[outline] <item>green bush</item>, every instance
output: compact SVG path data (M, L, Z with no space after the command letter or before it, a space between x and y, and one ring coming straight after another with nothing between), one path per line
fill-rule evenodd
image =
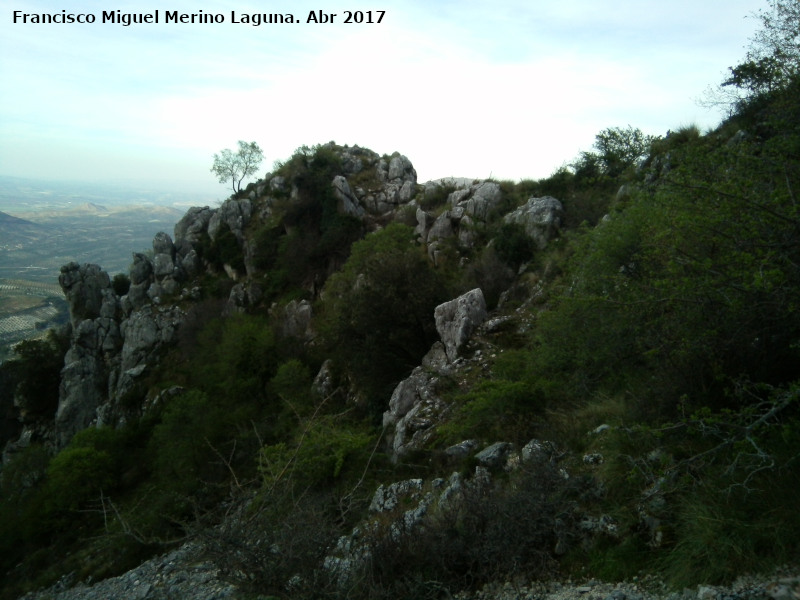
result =
M321 308L323 322L321 329L329 348L335 352L363 393L369 397L376 418L385 408L385 402L397 382L415 367L437 338L433 314L435 307L446 299L445 287L439 274L431 266L420 248L414 244L412 230L406 226L394 223L354 244L351 255L341 272L334 274L327 283Z
M47 470L47 494L53 510L60 511L78 509L88 501L99 499L101 493L106 492L116 484L117 478L113 457L107 452L90 447L68 447L54 457Z
M503 440L523 444L529 441L546 406L546 399L542 391L535 385L525 381L511 381L498 379L480 382L472 391L459 398L460 405L446 424L439 428L439 433L444 443L451 444L472 438L493 441Z
M259 462L265 488L272 489L278 485L295 485L303 488L329 489L341 482L353 484L365 467L375 441L369 433L352 428L341 420L327 415L304 422L294 442L264 446L260 453Z
M500 228L495 238L494 245L495 251L500 259L515 270L533 257L536 248L534 240L526 233L522 225L515 223L505 223Z

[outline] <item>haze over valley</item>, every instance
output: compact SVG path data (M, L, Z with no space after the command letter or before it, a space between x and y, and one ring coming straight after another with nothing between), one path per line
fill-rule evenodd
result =
M71 262L99 264L111 275L126 273L132 261L132 253L151 250L154 235L161 231L171 234L175 223L190 205L216 204L213 193L169 191L137 185L42 181L0 176L0 362L5 358L11 344L39 333L66 320L66 305L57 279L62 266Z

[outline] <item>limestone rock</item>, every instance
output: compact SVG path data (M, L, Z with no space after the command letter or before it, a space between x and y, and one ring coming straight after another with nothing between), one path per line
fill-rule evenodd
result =
M490 469L495 470L503 468L514 446L507 442L497 442L487 447L475 455L475 458L478 463Z
M504 223L516 223L522 225L527 235L532 238L540 250L545 248L548 242L558 234L564 212L561 202L550 196L536 198L530 198L527 203L504 217Z
M462 192L455 192L450 196L452 197L451 204L463 204L467 214L480 221L486 221L492 210L498 207L502 198L502 193L499 184L495 182L485 181L474 185L467 191L466 195Z
M362 217L365 211L359 204L358 200L351 190L347 180L344 176L339 175L333 178L332 186L334 195L337 199L337 209L339 213L357 217Z
M152 243L153 249L155 255L161 254L165 254L173 258L175 254L175 247L171 238L166 232L160 232L155 235Z
M208 234L212 240L219 234L223 224L227 226L241 244L244 238L243 230L249 221L252 215L252 202L248 199L228 199L213 213L208 222Z
M108 302L111 285L109 275L96 264L86 264L80 265L74 261L60 268L59 283L66 297L68 303L73 328L82 320L99 317L103 304Z
M292 300L283 308L282 329L282 334L287 337L293 337L305 341L309 341L316 336L311 328L313 312L311 303L307 300Z
M481 288L476 288L455 299L437 306L434 313L437 330L444 345L447 357L451 362L457 359L462 348L474 330L486 319L487 313L485 300Z
M210 220L215 211L207 207L191 207L174 227L174 236L175 244L180 255L184 256L192 249L192 245L198 243L201 239L203 234L207 231Z

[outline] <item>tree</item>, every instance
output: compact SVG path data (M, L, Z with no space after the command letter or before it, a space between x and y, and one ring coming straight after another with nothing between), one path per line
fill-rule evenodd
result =
M241 190L241 183L246 177L255 173L263 160L263 152L256 142L247 143L240 140L238 144L239 148L236 153L229 149L225 149L219 154L214 154L214 161L211 170L219 179L220 184L230 180L234 194Z
M750 100L780 89L785 89L800 73L800 4L795 0L768 0L769 8L754 15L760 20L762 26L751 39L745 59L739 65L729 68L730 76L715 89L707 91L707 99L702 103L709 106L720 105L735 109L743 106Z
M629 125L627 128L613 127L605 129L596 135L594 147L599 151L600 160L604 173L609 176L614 177L621 175L626 169L635 165L637 161L646 156L654 139L652 136L646 135L638 128L634 128Z

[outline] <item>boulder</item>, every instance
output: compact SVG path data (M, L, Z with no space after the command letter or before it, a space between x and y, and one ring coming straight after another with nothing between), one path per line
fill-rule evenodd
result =
M506 215L503 219L505 223L516 223L522 225L527 235L532 238L540 250L545 248L548 242L558 234L564 212L561 202L550 196L536 198L530 198L525 205Z
M486 303L481 288L476 288L455 299L437 306L434 313L436 328L444 345L447 357L451 362L457 359L461 350L468 340L472 333L487 317Z
M161 254L165 254L174 259L175 253L175 247L171 238L166 232L160 232L155 235L152 243L153 249L155 255Z
M214 212L208 222L208 234L212 240L216 238L224 223L228 227L240 243L244 240L243 230L252 216L252 202L248 199L228 199Z
M475 455L475 460L480 464L491 470L498 470L504 467L513 449L512 443L504 442L497 442L487 447Z
M466 213L480 221L486 221L493 210L498 207L502 199L502 192L499 184L495 182L485 181L472 185L469 189L456 191L451 194L449 200L452 206L463 205Z
M184 257L189 251L193 245L199 242L203 234L207 231L210 220L215 211L207 207L191 207L174 227L174 236L175 244L179 253Z
M339 175L333 178L332 184L333 192L337 200L337 210L339 213L361 218L364 214L364 209L359 204L358 200L351 190L347 180L344 176Z
M129 277L132 285L136 285L149 282L153 272L153 264L144 253L133 253L133 262L129 271Z

